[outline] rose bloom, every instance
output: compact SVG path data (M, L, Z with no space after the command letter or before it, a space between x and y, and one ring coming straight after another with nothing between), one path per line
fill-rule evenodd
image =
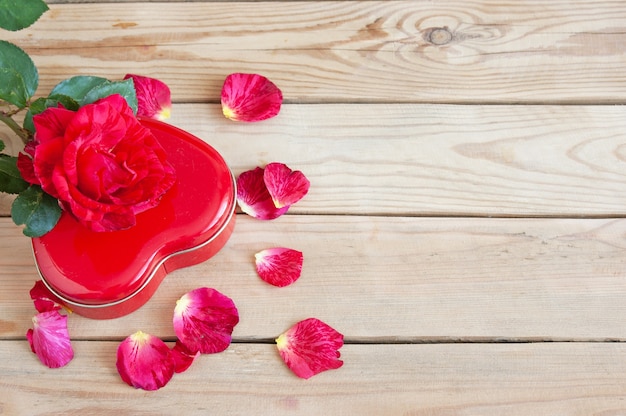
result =
M175 171L167 161L165 152L149 129L141 125L123 97L116 94L84 106L77 111L72 111L62 108L49 108L33 118L36 131L34 142L27 145L25 149L26 154L20 154L18 165L24 179L31 183L40 185L45 192L58 199L62 207L73 214L78 221L93 231L114 231L129 228L136 223L135 215L157 205L163 195L175 182Z

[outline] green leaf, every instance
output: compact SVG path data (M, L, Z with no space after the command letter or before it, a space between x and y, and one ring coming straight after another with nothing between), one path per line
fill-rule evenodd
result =
M24 108L27 104L28 100L34 95L38 85L38 73L34 63L24 51L15 45L6 41L0 41L0 99L8 102L20 108Z
M0 192L13 194L17 194L25 190L30 185L25 181L23 180L17 166L17 157L8 156L4 154L0 154Z
M0 141L0 151L3 151L5 148L5 144L1 139Z
M59 83L53 88L50 94L52 96L60 95L69 97L78 103L82 102L86 95L93 89L99 85L110 82L105 78L90 76L74 76Z
M24 80L21 74L11 68L0 68L0 98L5 101L15 105L21 108L25 107L28 99Z
M98 100L114 94L119 94L124 97L135 114L137 110L137 99L133 80L129 79L121 81L110 81L104 78L89 76L76 76L63 81L55 86L51 92L51 96L61 95L70 97L74 100L81 106L93 103Z
M23 29L31 25L40 18L44 12L48 10L48 7L44 1L40 0L0 0L0 27L11 31L15 31Z
M29 131L34 134L35 132L35 127L33 121L33 115L34 115L30 109L26 113L23 124L23 128Z
M25 225L23 232L26 236L33 237L39 237L45 234L53 228L57 224L62 212L57 200L48 194L44 193L40 186L33 185L28 188L19 194L12 205L11 214L13 220L16 225Z
M102 98L104 98L114 94L120 94L127 102L136 115L137 109L137 100L133 79L128 79L123 81L108 81L97 86L90 90L80 103L81 105L90 104Z
M78 110L79 106L77 102L72 98L65 95L55 94L45 98L43 97L39 98L31 103L24 119L23 127L28 130L34 133L35 129L33 121L33 116L41 113L51 107L56 107L60 104L66 109L74 111Z

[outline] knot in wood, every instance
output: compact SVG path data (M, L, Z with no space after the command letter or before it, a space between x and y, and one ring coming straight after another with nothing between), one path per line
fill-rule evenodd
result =
M453 39L453 35L447 27L440 28L432 28L426 31L424 38L428 42L439 46L447 44Z

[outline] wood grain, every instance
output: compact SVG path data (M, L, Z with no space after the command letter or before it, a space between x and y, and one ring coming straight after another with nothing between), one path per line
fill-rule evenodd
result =
M70 316L71 335L79 339L118 339L140 329L165 338L174 336L171 321L175 301L188 291L201 286L213 287L231 297L239 308L241 320L233 335L239 340L272 340L297 321L310 317L322 319L342 332L348 340L367 342L413 342L459 340L626 340L623 322L626 270L624 257L626 220L504 219L459 219L329 216L291 216L266 223L240 214L234 234L225 248L214 258L197 266L177 271L168 276L151 301L140 310L124 318L100 321ZM34 311L27 293L37 277L27 239L6 219L1 219L0 248L3 260L0 276L3 289L0 293L0 338L24 337ZM288 288L275 288L261 281L254 270L254 253L273 246L291 247L303 251L305 259L302 278Z
M414 105L339 105L287 105L278 118L257 126L232 123L222 117L218 106L192 105L176 106L172 123L199 136L213 145L223 154L236 174L273 161L281 161L305 172L312 182L310 195L293 208L293 212L323 214L414 215L563 216L620 216L626 214L625 137L626 109L613 106L500 106Z
M151 301L137 312L116 320L96 321L71 314L68 325L77 356L66 368L49 371L30 351L25 335L35 311L27 292L38 277L28 239L7 217L12 197L0 197L0 333L0 415L337 415L455 416L460 415L626 415L626 303L626 164L626 109L617 105L626 102L626 2L585 0L313 1L218 1L50 0L51 10L30 29L2 36L26 49L40 69L40 96L61 80L80 73L118 79L130 72L161 78L171 86L175 102L171 123L201 137L222 153L235 174L276 160L303 171L312 182L310 193L281 218L263 223L240 213L235 231L225 248L210 261L169 274ZM235 342L225 353L203 357L159 392L143 392L124 385L114 367L118 342L139 329L173 342L172 313L177 298L200 285L213 287L233 298L242 317L233 334ZM344 334L343 367L305 381L294 377L279 358L273 339L297 321L309 317L320 318ZM220 114L219 99L223 78L231 72L256 72L270 77L284 91L285 103L279 117L254 125L229 122ZM304 274L293 286L278 289L261 282L254 269L254 252L273 246L293 247L304 252ZM0 128L0 137L13 155L22 147L6 129Z
M626 366L622 358L626 353L626 345L606 343L496 344L398 345L345 345L341 351L346 364L340 369L320 374L309 380L299 380L285 368L273 345L247 344L233 345L223 353L198 358L186 373L177 374L166 387L156 393L133 390L121 381L114 368L116 342L74 342L76 357L68 367L57 370L45 369L23 342L0 342L0 354L13 360L0 360L0 413L8 415L26 414L36 416L58 414L79 415L172 415L184 411L184 415L246 415L257 414L290 415L449 415L618 415L626 413ZM13 364L15 360L22 364L18 370Z
M626 3L618 1L598 3L592 0L564 1L523 0L514 2L457 0L444 2L417 1L323 2L219 2L159 3L157 7L139 3L77 4L52 4L42 19L26 31L6 34L6 38L25 48L39 67L43 94L59 81L73 75L86 74L121 79L128 71L163 78L172 88L175 100L181 102L217 102L223 77L232 72L258 72L270 77L282 88L287 102L327 102L552 103L623 103L626 97L625 57L622 46L626 41Z
M312 183L309 195L290 209L291 213L312 214L331 214L433 216L626 216L626 108L619 106L477 106L392 104L378 105L286 105L277 118L253 125L231 122L222 116L218 105L176 104L170 122L207 141L222 153L236 175L246 170L278 160L304 172ZM8 215L11 198L0 199L0 213ZM12 149L18 149L20 145L14 142Z

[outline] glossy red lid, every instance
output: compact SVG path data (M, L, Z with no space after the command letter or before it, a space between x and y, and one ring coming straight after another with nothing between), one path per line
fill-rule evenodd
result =
M160 204L156 207L137 215L137 225L127 230L112 232L93 232L80 225L71 215L64 212L57 226L43 237L31 239L37 266L44 281L62 299L84 305L104 305L122 301L143 288L166 259L209 243L218 234L222 232L234 214L235 204L235 187L232 175L224 160L215 149L189 133L159 121L144 119L141 123L151 130L168 155L168 160L176 170L177 182L164 196Z

